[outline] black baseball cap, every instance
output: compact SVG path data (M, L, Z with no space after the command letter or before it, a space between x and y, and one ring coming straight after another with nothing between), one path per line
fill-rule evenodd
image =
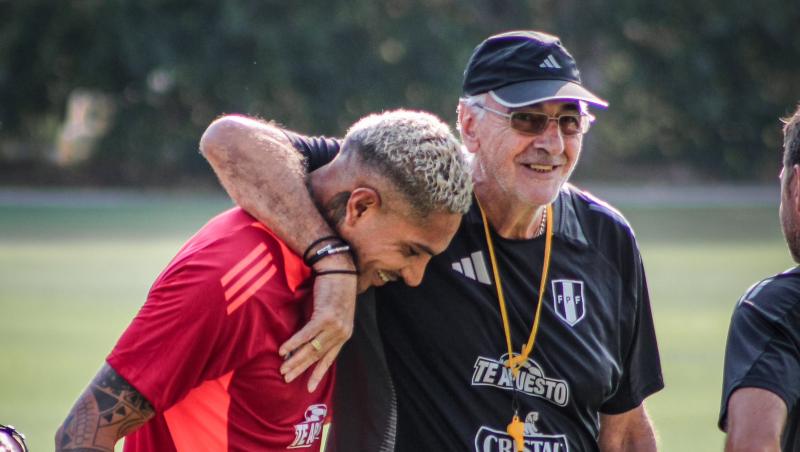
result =
M495 100L506 107L518 107L553 100L566 99L583 101L599 107L606 108L608 103L583 87L577 65L574 59L556 36L534 31L512 31L489 37L475 48L464 72L463 91L464 95L474 95L491 92Z

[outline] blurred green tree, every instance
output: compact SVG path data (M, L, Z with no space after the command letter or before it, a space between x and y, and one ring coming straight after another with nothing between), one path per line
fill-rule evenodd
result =
M603 115L603 127L597 129L598 149L607 161L613 159L631 165L644 164L657 168L676 169L691 176L729 179L774 180L782 143L778 117L790 113L800 98L800 34L795 30L800 21L800 3L772 0L759 2L720 0L684 0L668 2L625 1L616 2L610 14L607 5L596 2L586 8L594 8L602 32L587 31L592 24L584 23L578 41L593 44L600 59L594 58L594 67L602 71L599 76L612 104L613 113Z
M582 174L590 177L616 173L621 165L643 168L676 168L699 177L764 179L773 175L780 144L777 115L789 111L800 96L798 80L800 37L791 27L800 22L800 3L770 0L756 4L742 0L677 0L665 3L622 0L611 5L599 0L536 1L464 0L335 0L324 2L173 0L28 0L24 2L0 0L0 178L6 181L42 181L115 184L175 184L212 176L203 160L196 155L197 141L205 126L219 114L235 112L278 119L287 126L311 134L342 134L350 123L368 112L401 106L432 111L453 124L462 71L472 48L488 35L509 29L532 28L558 34L579 60L585 82L611 102L611 111L599 113L598 125L589 136ZM79 88L106 94L115 105L114 123L89 160L70 170L54 170L48 161L70 94Z

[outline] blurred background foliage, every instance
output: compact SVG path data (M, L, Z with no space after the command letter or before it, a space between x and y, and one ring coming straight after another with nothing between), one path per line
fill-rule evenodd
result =
M323 2L271 0L224 2L213 0L0 0L0 184L156 185L169 186L213 182L213 176L196 149L204 128L219 114L236 112L273 119L304 133L339 135L357 118L369 112L398 107L430 110L454 124L462 72L472 48L491 33L527 27L557 34L577 58L585 84L611 102L610 111L597 113L598 122L588 137L579 177L620 180L621 174L633 181L773 181L780 162L780 117L789 113L800 99L800 2L781 0L673 0L668 2L579 0L502 1L498 0L330 0Z

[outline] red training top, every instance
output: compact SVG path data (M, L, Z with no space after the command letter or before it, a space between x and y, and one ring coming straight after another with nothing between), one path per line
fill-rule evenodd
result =
M269 230L238 207L216 216L187 242L154 283L147 300L107 358L108 363L155 407L156 416L125 439L125 451L273 451L293 449L321 451L332 413L330 407L333 384L332 372L328 373L315 391L309 395L306 388L310 370L288 385L278 371L283 359L278 354L278 347L307 321L312 310L310 269ZM124 409L101 422L115 423L114 417L124 415Z

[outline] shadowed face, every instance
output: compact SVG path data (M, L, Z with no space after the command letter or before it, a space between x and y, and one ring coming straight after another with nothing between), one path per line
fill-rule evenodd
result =
M798 192L798 179L800 176L800 166L795 165L791 167L784 167L780 173L781 189L781 200L779 210L779 215L783 233L793 259L795 262L800 263L800 228L798 228L798 204L797 206Z

